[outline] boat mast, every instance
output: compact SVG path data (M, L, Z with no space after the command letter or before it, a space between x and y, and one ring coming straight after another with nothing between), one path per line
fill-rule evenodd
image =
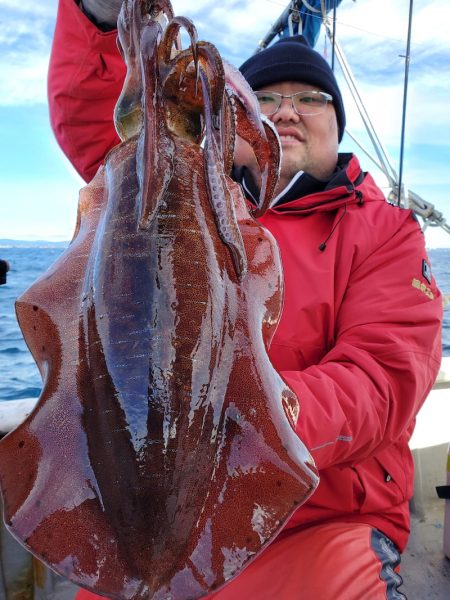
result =
M401 129L400 149L399 168L398 195L398 204L401 205L401 200L405 195L403 194L402 185L404 154L405 131L406 121L406 111L409 75L410 57L411 34L412 28L413 0L410 0L408 29L407 40L406 55L401 55L401 57L405 59L404 91L403 96L402 124Z
M332 40L332 49L331 68L334 73L335 55L335 51L336 29L336 22L337 7L336 0L334 0L333 11L333 19Z

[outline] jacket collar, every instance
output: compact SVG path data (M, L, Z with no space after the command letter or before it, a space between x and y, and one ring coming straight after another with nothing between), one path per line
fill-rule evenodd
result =
M352 153L340 153L335 171L328 179L322 180L303 172L298 173L284 190L276 197L270 210L281 212L307 213L311 212L332 210L349 203L362 203L362 193L357 191L358 186L364 181L365 175L361 170L358 159ZM233 176L242 186L247 199L255 205L259 191L246 167L233 170Z

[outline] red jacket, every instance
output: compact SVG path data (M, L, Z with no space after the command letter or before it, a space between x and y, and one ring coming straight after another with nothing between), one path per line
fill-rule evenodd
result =
M440 363L442 300L433 278L429 278L423 235L411 212L388 205L369 174L362 176L357 158L352 157L347 167L345 184L271 208L259 221L271 231L280 245L285 279L285 301L283 314L270 351L272 362L299 398L301 410L297 428L300 437L310 449L320 470L321 482L313 497L292 516L287 528L331 520L360 521L379 528L403 550L409 531L408 499L412 496L413 464L408 445L416 415L436 377ZM115 32L103 33L97 30L78 9L73 0L61 0L49 73L49 96L52 126L62 148L84 179L91 180L107 151L118 142L112 123L113 108L126 71L115 45ZM325 251L318 249L326 241Z

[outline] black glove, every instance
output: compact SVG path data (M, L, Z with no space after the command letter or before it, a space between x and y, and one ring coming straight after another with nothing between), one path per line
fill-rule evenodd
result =
M79 4L81 9L86 15L97 27L103 31L108 31L117 28L117 20L120 10L122 4L122 0L80 0Z

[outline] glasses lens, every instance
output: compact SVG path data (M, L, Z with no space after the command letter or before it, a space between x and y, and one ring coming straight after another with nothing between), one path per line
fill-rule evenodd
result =
M309 115L318 114L324 110L329 100L329 96L319 91L305 91L293 95L292 99L296 112L301 115Z
M273 93L267 92L255 92L259 103L260 109L262 114L267 115L271 115L275 113L278 109L280 105L281 101L281 97Z

